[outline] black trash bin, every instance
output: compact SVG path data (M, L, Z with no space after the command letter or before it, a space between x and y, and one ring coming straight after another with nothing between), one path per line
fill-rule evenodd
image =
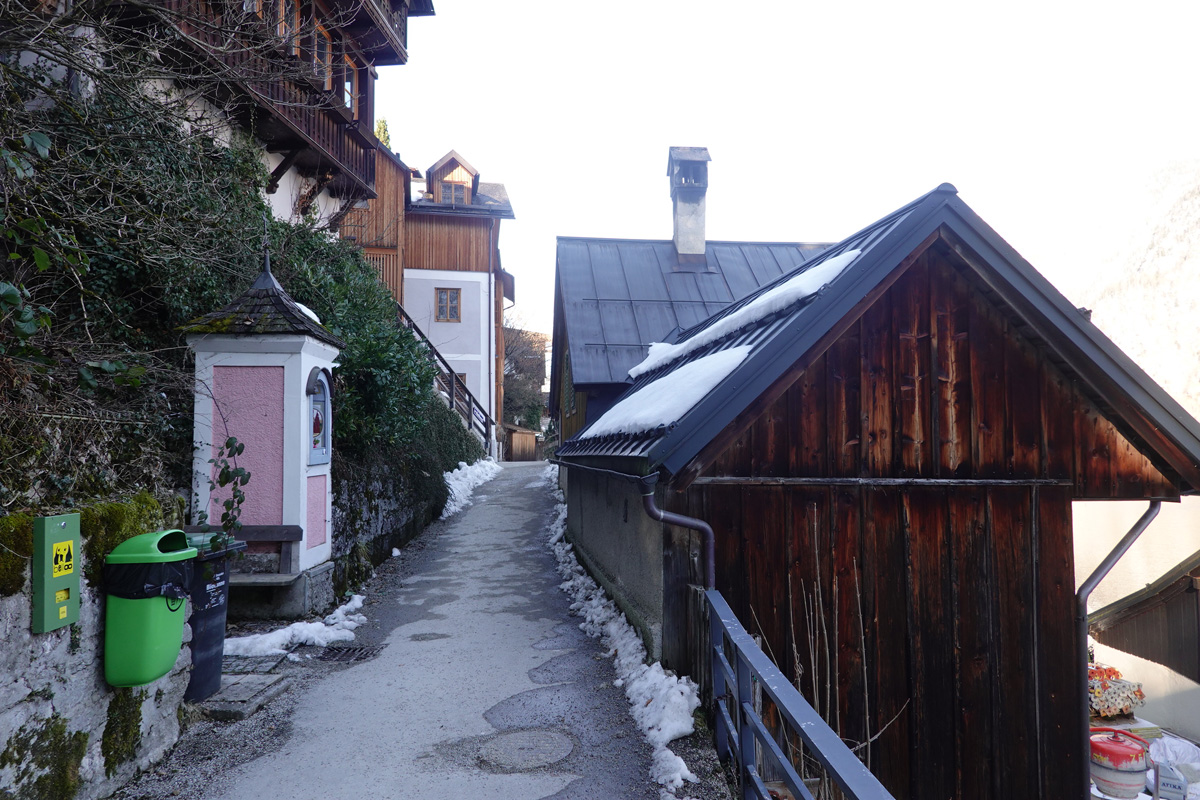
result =
M187 701L201 701L211 696L220 690L228 601L228 559L231 554L247 549L246 542L232 541L222 548L219 544L225 535L218 533L188 533L188 542L198 550L190 596L192 602L191 629L192 673L184 697ZM219 545L214 549L214 538Z

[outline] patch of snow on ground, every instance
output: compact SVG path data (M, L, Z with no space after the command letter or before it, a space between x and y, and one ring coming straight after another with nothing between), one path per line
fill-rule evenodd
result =
M354 629L367 622L366 617L356 612L361 608L365 599L363 595L354 595L350 601L342 605L320 622L296 622L286 627L269 633L227 638L224 644L224 654L228 656L260 656L285 654L295 646L304 645L326 646L330 643L355 640Z
M459 467L451 472L443 473L450 493L449 498L440 519L447 519L469 504L475 488L496 477L502 469L498 463L489 457L468 465L464 462L459 462Z
M401 551L397 548L392 548L391 555L393 557L397 557L401 555Z
M832 257L765 292L747 304L686 340L676 344L652 343L646 359L629 371L630 377L635 379L641 375L665 365L729 334L816 293L835 278L858 257L861 251L851 250Z
M571 611L585 619L579 627L590 636L599 638L612 656L618 677L616 684L623 688L630 703L631 714L653 749L651 778L663 787L659 795L671 799L685 781L698 782L697 777L667 745L671 740L694 733L693 713L700 705L697 685L689 677L678 677L663 670L660 663L645 664L646 652L640 637L611 600L578 563L571 545L564 540L567 509L560 496L555 518L548 528L548 541L558 560L558 570L565 580L559 587L572 599ZM553 486L557 468L551 467L546 470L546 484Z
M579 436L584 439L618 433L632 434L647 431L676 422L736 369L753 348L750 344L712 353L685 365L649 383L620 401L606 412Z

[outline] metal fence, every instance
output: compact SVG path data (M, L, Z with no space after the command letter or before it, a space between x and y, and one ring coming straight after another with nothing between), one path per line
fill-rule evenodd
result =
M744 799L768 800L785 795L776 788L769 788L758 765L768 768L795 798L813 800L810 777L800 775L795 766L796 756L788 756L755 707L755 687L773 703L784 727L781 738L787 744L799 740L804 751L801 757L813 760L849 800L894 800L890 794L759 647L737 619L718 590L706 591L712 644L713 699L716 710L716 746L722 761L734 756Z

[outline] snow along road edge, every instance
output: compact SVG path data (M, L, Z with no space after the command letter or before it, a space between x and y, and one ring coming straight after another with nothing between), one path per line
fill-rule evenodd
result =
M578 563L571 544L564 540L567 509L557 485L558 467L548 466L545 473L546 484L558 500L554 517L547 530L547 542L558 560L558 572L565 579L560 587L572 601L571 612L585 619L579 626L589 636L600 639L613 658L618 678L614 684L623 688L630 703L630 713L653 749L651 778L663 787L660 791L661 798L676 798L675 791L683 786L684 781L698 782L698 778L668 746L669 741L694 733L693 713L700 705L698 686L688 676L679 677L664 670L659 662L646 664L646 650L640 637L614 603Z

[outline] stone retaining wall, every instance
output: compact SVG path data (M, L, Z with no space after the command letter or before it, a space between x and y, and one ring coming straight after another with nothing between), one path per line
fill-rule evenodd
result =
M104 597L86 581L82 581L80 618L76 624L43 634L31 633L32 588L28 579L22 591L0 598L0 766L0 798L28 800L88 800L109 796L138 773L159 761L174 744L180 733L179 711L190 674L191 655L189 646L183 646L170 673L149 685L132 689L114 689L106 684L103 673ZM184 626L184 642L190 641L190 627Z

